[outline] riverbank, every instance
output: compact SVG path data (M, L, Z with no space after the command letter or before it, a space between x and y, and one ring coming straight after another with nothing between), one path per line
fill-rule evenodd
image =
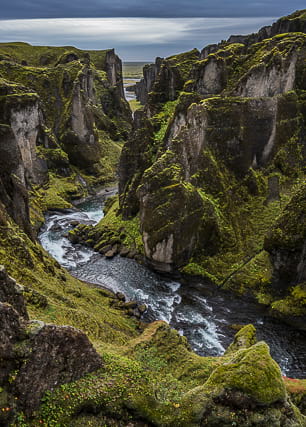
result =
M194 278L190 280L186 277L182 281L157 274L133 260L117 256L111 259L107 259L88 247L80 245L73 245L62 235L66 235L71 222L71 213L65 215L47 217L46 229L51 230L56 220L64 227L59 231L53 231L47 240L42 241L45 248L50 251L50 244L56 254L57 258L69 271L73 275L79 279L110 290L115 293L121 293L125 295L128 301L137 301L139 305L144 304L149 308L143 317L144 321L164 320L187 337L193 349L200 355L220 355L230 343L238 327L251 322L256 326L259 338L268 342L271 347L271 353L282 367L283 373L289 376L304 378L306 361L306 335L270 317L266 307L257 304L247 298L236 297L233 293L218 288L209 284L204 284ZM100 196L102 201L93 207L90 199L77 206L83 209L77 215L79 221L91 221L94 216L98 221L102 214L102 206L108 196L113 194L109 191L101 191ZM73 213L73 221L77 220Z

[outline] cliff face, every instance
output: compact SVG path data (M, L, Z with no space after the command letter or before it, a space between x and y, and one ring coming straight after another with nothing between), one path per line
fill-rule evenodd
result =
M24 170L18 176L25 185L31 183L40 185L48 180L48 171L59 176L71 176L71 182L75 181L75 173L70 166L79 168L79 174L92 175L101 181L113 179L116 165L111 163L119 157L120 147L115 141L119 143L127 137L131 124L131 113L128 105L123 96L122 70L121 61L113 50L84 52L74 48L61 48L35 47L21 43L0 44L0 67L1 103L0 122L10 127L19 148Z
M297 284L300 280L296 273L292 274L289 260L282 263L288 266L287 284L281 292L276 279L281 274L270 276L271 268L277 271L274 254L270 258L264 250L264 240L276 216L281 213L296 184L302 182L305 153L305 82L306 36L304 32L305 19L303 11L279 21L270 28L264 28L258 34L239 39L235 38L205 50L200 59L193 59L183 80L173 92L173 81L167 73L167 59L162 63L155 79L143 111L136 120L134 134L124 147L120 164L120 205L123 216L129 218L139 211L140 224L146 259L155 269L168 272L178 268L187 273L198 274L234 290L246 291L250 287L256 296L269 294L269 283L273 282L278 296L268 296L272 300L287 292L290 284ZM291 258L295 271L299 263L299 271L304 270L303 244ZM297 298L293 304L302 313L303 299ZM304 229L298 232L299 238L303 235ZM176 70L180 68L178 56Z
M192 51L170 57L165 59L161 58L157 58L155 64L146 65L143 70L143 78L140 82L136 83L136 94L137 100L144 104L148 102L153 106L156 104L175 100L182 89L187 78L193 62L199 58L200 54L196 49L192 50ZM148 94L152 91L150 98Z
M29 219L29 212L26 189L40 189L38 194L32 192L31 214L34 225L38 228L43 219L42 211L52 208L69 207L67 200L87 194L92 185L114 180L122 144L130 131L132 118L128 103L124 100L121 61L113 50L84 52L71 47L57 48L33 46L23 43L1 43L0 48L0 121L2 132L0 144L3 155L1 159L6 166L1 173L1 179L5 181L5 195L2 200L12 217L30 234ZM8 157L16 154L13 163ZM12 182L18 178L18 184Z
M45 161L37 156L36 148L40 140L46 137L43 132L44 119L37 95L33 93L27 93L26 88L16 85L11 84L5 81L1 81L1 90L2 94L0 102L0 108L2 120L1 128L0 149L0 157L1 169L0 173L1 187L1 201L10 216L25 230L31 235L31 230L29 216L27 186L34 184L41 184L45 182L47 178L47 167Z

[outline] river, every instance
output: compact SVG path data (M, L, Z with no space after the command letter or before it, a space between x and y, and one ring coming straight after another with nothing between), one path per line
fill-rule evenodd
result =
M270 346L271 354L280 365L284 375L297 378L306 378L306 333L294 329L268 316L263 307L202 283L183 283L163 277L140 265L136 261L118 256L110 260L81 245L72 245L65 235L71 227L71 221L89 224L93 224L99 221L103 216L103 204L107 197L115 193L116 189L111 189L76 205L76 211L54 212L47 214L45 224L39 236L42 246L73 275L81 280L105 287L115 292L123 292L129 300L136 300L147 305L148 309L144 316L143 321L164 320L187 337L194 351L201 355L221 355L232 340L235 333L231 325L254 323L257 330L258 339L264 339Z

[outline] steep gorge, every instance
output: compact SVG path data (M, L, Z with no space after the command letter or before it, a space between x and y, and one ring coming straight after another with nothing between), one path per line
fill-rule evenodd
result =
M143 244L138 246L139 252L144 254L146 262L158 271L201 277L215 284L242 294L252 295L260 302L269 306L274 314L305 328L305 181L305 60L306 56L305 11L300 11L251 36L232 37L226 42L205 49L201 52L193 51L162 60L158 58L155 65L145 67L144 79L139 85L146 101L142 111L136 111L133 134L124 147L120 162L119 211L128 226L129 218L138 218ZM287 213L294 211L298 219L292 223ZM285 220L276 220L278 215L286 217L290 225L285 224ZM104 219L96 229L102 231Z
M112 292L80 282L74 278L42 249L34 237L47 209L69 209L71 200L87 194L93 186L111 181L122 142L128 138L132 124L130 111L123 97L121 62L113 51L84 52L76 49L37 47L16 43L0 45L0 264L0 320L1 324L0 365L0 424L6 426L102 426L213 426L305 426L305 381L283 378L265 343L257 341L255 328L248 324L237 333L234 342L222 357L200 357L191 351L186 339L164 322L145 324L125 315ZM106 246L125 251L159 271L197 277L242 294L250 293L276 311L303 326L305 317L305 191L303 168L305 155L305 43L305 11L294 15L254 36L219 45L205 58L196 50L160 61L146 86L144 110L136 112L132 132L124 145L120 163L120 196L107 201L105 218L96 226L77 227L70 237L103 253ZM275 28L284 29L291 33L281 34Z

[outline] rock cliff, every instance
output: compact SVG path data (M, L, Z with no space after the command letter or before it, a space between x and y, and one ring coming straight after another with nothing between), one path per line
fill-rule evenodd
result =
M298 11L254 35L239 38L235 37L204 50L201 57L194 51L164 60L158 59L146 83L151 87L143 111L136 116L134 132L123 148L120 164L120 207L123 218L127 219L139 214L140 228L143 241L143 250L148 263L157 270L170 272L178 269L184 273L204 276L215 283L239 292L251 292L260 301L270 301L274 308L284 306L292 284L297 285L304 273L304 246L299 244L296 254L277 250L271 242L264 245L264 240L271 227L278 228L275 218L278 214L286 216L292 202L285 208L296 187L304 180L303 168L305 164L305 76L306 52L305 11ZM292 305L301 316L306 310L301 293ZM285 286L280 284L280 265L288 264L288 273ZM304 228L298 230L294 225L296 238L305 241Z
M66 206L63 196L76 197L79 190L74 181L99 180L103 172L104 156L126 137L130 127L130 112L122 98L120 63L114 52L85 52L72 48L46 48L17 43L0 45L0 260L5 267L0 268L0 424L4 426L58 425L63 426L204 426L236 425L247 427L251 425L301 427L305 425L305 386L303 381L284 378L264 342L257 342L255 329L251 324L241 328L225 354L218 357L201 357L192 352L186 338L163 322L144 324L124 315L129 304L115 304L112 292L85 284L74 278L45 252L35 240L33 230L40 209ZM141 253L156 270L198 276L236 292L252 294L275 312L288 315L303 324L305 313L305 190L303 169L305 153L305 33L280 34L276 33L255 43L231 43L208 49L204 60L196 50L158 62L144 111L136 112L132 135L124 147L120 165L120 198L108 200L105 219L96 227L81 227L77 239L89 238L97 251L122 251L131 257ZM304 11L284 19L302 27Z
M23 43L1 43L0 48L0 121L3 131L1 140L5 146L6 138L14 138L21 159L16 175L25 187L47 185L54 194L54 207L59 196L70 197L63 191L61 195L53 184L55 178L58 182L65 176L70 187L74 187L76 196L87 192L92 180L103 182L114 179L122 141L126 139L130 129L132 118L130 109L124 98L121 61L113 50L84 52L71 47L57 48L33 46ZM6 137L4 131L9 132ZM82 188L81 182L85 183Z

